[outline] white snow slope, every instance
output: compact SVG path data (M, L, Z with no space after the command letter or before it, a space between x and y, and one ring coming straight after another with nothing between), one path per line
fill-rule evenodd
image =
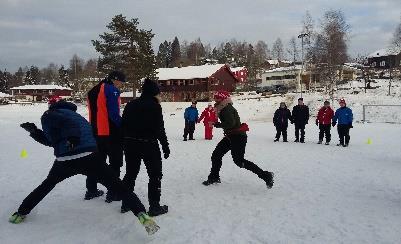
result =
M276 98L257 100L235 100L242 120L250 125L246 157L264 169L274 171L276 176L274 188L268 190L260 179L251 173L237 167L228 154L224 159L221 172L222 184L205 187L201 183L207 176L211 165L210 156L222 133L216 130L214 141L202 140L203 127L197 126L195 142L182 142L182 110L189 104L181 103L164 103L165 121L172 152L171 157L163 162L162 202L171 208L168 214L155 218L162 230L149 238L132 213L119 214L120 203L105 204L104 197L84 202L85 176L75 176L59 184L32 212L21 225L14 225L7 222L8 218L18 207L21 202L46 176L54 159L51 149L34 142L23 129L19 128L20 122L31 121L39 124L40 115L47 109L45 104L27 106L15 105L0 106L0 126L1 130L0 149L0 243L203 243L401 243L401 163L400 144L401 126L397 124L365 124L355 123L351 133L351 144L349 148L341 148L334 146L338 139L336 129L332 129L333 139L331 146L316 145L318 130L311 119L306 131L306 144L273 142L275 130L271 122L271 115L281 100L293 102L294 96L290 95L286 98ZM147 207L147 172L143 166L136 185L136 192ZM21 149L27 149L28 158L20 158ZM289 140L293 141L293 126L289 126ZM82 106L78 110L86 116L86 108ZM199 104L200 111L206 104ZM372 144L365 143L370 137Z

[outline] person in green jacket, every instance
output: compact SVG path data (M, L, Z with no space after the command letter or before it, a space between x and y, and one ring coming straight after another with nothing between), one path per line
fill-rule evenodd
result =
M249 161L244 158L247 140L247 136L246 131L249 130L247 125L241 123L237 110L233 106L229 93L225 91L219 91L214 95L215 105L215 109L220 121L215 123L214 127L219 128L223 128L225 137L218 143L211 156L212 164L211 171L207 180L202 183L206 186L217 183L221 183L219 174L222 163L222 158L227 152L231 150L231 153L234 163L241 168L244 168L254 173L265 182L268 188L272 187L274 182L273 180L274 174L268 171L264 171L251 161Z

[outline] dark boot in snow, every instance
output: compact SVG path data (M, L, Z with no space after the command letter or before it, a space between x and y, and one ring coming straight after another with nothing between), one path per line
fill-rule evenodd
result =
M268 188L271 189L274 183L274 173L272 172L264 171L264 173L262 177L261 178L265 181Z
M131 211L131 209L127 206L122 205L121 208L120 212L123 213L125 213Z
M26 216L27 215L23 215L17 212L16 212L9 218L9 222L15 224L19 224L23 222Z
M221 183L221 182L220 178L209 178L209 179L203 182L202 184L206 186L208 186L212 184L216 184Z
M277 137L274 141L274 142L278 142L279 140Z
M340 143L335 146L344 146L344 144L342 143Z
M322 141L320 139L317 144L322 144Z
M299 139L297 139L293 141L297 143L298 141L299 143Z
M327 142L326 141L325 145L329 145L331 143Z
M121 201L121 198L117 195L109 191L108 191L106 195L106 199L105 201L106 203L110 203L114 201Z
M347 143L342 146L344 147L348 147L349 143L348 145Z
M96 190L95 192L91 192L87 191L85 194L84 200L91 200L91 199L99 197L103 195L105 193L101 190Z
M152 217L157 216L164 214L166 214L168 211L168 206L164 205L156 205L154 206L150 206L149 208L148 215Z

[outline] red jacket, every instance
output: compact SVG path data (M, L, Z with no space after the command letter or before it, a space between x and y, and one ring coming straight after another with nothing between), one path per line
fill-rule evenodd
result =
M327 108L323 107L319 110L316 121L320 124L325 124L323 125L331 124L332 120L332 119L334 116L334 111L329 107Z
M214 108L206 108L202 113L199 119L198 118L198 122L199 124L202 120L203 118L203 122L205 126L210 124L208 123L211 122L217 122L217 116L215 111Z

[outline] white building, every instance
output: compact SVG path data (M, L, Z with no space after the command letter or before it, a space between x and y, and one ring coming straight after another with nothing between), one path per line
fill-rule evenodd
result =
M282 67L270 70L265 71L261 76L261 80L262 80L259 86L262 87L277 85L284 85L288 87L289 88L297 88L300 86L301 76L301 71L302 67L298 65L296 66Z

